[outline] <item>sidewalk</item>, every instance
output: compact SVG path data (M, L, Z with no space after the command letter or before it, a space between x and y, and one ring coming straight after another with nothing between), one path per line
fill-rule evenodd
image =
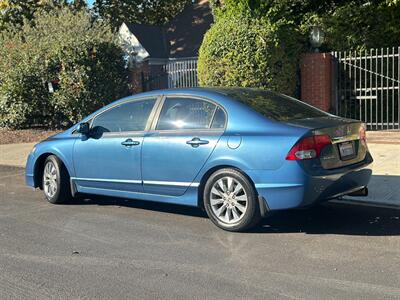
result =
M368 145L374 159L374 163L372 164L373 174L369 187L369 197L345 197L344 201L350 201L354 203L367 203L377 205L392 206L396 206L400 207L400 132L391 133L385 132L368 132ZM26 143L24 144L14 144L0 145L0 165L16 166L21 167L25 167L26 158L35 143Z
M367 136L368 144L398 144L400 147L400 130L387 130L383 131L369 131L367 132Z
M21 167L25 167L26 160L29 153L32 150L33 146L37 143L23 143L19 144L10 144L0 145L0 165L14 166Z
M373 173L371 180L368 186L369 190L369 195L366 197L345 197L345 201L350 201L356 203L365 203L383 206L395 206L400 207L400 130L392 131L371 131L367 132L367 138L370 151L374 159L374 161L372 165Z
M368 142L369 149L374 159L374 161L372 165L373 173L371 180L368 186L369 190L369 195L366 197L346 197L343 199L355 202L367 202L372 204L392 206L400 206L400 144L380 144Z

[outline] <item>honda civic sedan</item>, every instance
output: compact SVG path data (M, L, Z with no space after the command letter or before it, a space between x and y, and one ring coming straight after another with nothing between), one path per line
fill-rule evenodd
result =
M47 200L55 204L65 203L81 194L93 194L195 206L204 208L212 222L225 230L238 231L249 229L272 211L305 207L348 194L361 195L366 193L372 170L367 166L373 161L367 146L364 125L359 121L341 118L324 112L291 97L265 90L240 88L194 88L190 89L160 90L134 95L115 102L93 113L71 128L36 145L29 154L26 167L26 181L29 186L42 189Z

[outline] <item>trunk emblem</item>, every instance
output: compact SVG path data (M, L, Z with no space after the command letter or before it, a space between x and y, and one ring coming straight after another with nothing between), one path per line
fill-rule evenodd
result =
M343 126L339 127L339 128L335 130L335 135L341 137L346 135L350 135L352 131L351 127L349 126Z

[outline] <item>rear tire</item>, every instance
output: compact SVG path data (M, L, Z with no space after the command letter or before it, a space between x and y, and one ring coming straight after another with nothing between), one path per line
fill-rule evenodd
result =
M247 177L235 169L225 168L217 171L209 177L205 185L203 198L205 209L210 219L214 224L223 229L229 231L245 231L257 225L261 219L260 210L256 192L253 186Z
M53 204L60 204L65 203L69 201L73 198L71 193L69 180L69 176L68 172L63 164L59 158L54 155L51 155L46 158L44 165L43 171L42 186L45 197L47 201Z

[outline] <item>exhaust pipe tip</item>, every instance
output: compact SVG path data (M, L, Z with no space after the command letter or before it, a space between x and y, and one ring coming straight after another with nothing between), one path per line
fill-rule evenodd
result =
M348 194L349 196L358 197L364 197L368 196L368 187L365 187L361 188L362 189L356 191L349 194Z

